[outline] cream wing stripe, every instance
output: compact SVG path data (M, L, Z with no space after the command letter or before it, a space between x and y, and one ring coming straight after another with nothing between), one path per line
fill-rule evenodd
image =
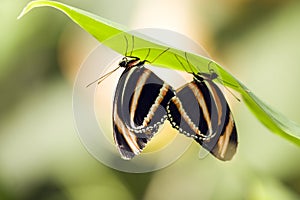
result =
M137 139L136 135L130 132L123 123L120 119L118 115L119 114L115 114L115 125L116 125L118 130L124 137L128 145L132 151L135 155L139 154L140 150L141 151L137 143Z
M211 92L212 90L213 97L215 101L217 106L218 118L218 126L220 126L222 122L221 123L222 113L223 115L222 110L222 104L220 99L214 86L214 83L211 81L209 81L207 85L209 85Z
M136 84L135 91L134 89L133 95L132 102L130 106L130 117L131 127L136 127L134 123L134 116L137 106L141 93L146 82L151 73L151 71L147 69L145 69L144 73L140 76Z
M220 156L223 158L225 157L225 154L228 147L230 136L231 136L234 125L234 123L233 118L231 112L229 115L229 120L224 133L219 139L218 143L219 151Z
M202 110L204 117L205 120L208 126L209 134L206 136L208 137L212 135L212 127L211 123L210 114L207 107L205 100L202 93L199 89L195 83L192 83L188 85L191 90L195 96Z
M207 137L206 135L202 134L201 133L199 130L192 121L183 108L183 107L179 99L176 97L174 98L173 96L172 100L175 105L177 108L180 114L186 122L194 132L195 134L205 138Z
M165 82L160 90L159 94L154 103L151 107L148 113L143 122L143 126L147 126L151 120L153 118L154 114L160 105L160 104L164 98L169 89L169 84L168 86Z

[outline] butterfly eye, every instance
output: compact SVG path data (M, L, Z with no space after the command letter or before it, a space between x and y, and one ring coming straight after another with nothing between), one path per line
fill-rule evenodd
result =
M212 80L217 78L218 76L218 74L213 71L215 70L211 69L210 71L211 73L211 77L210 77Z
M214 69L209 68L209 73L214 74L216 74L214 70Z
M126 58L126 60L124 59L123 58L121 62L120 60L119 66L122 67L126 68L127 67L127 63L128 63Z

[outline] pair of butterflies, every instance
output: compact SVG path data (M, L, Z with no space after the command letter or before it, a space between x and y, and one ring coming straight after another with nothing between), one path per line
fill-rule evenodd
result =
M175 90L150 70L144 67L146 60L131 56L126 56L119 62L119 67L125 68L119 79L114 97L113 108L113 136L118 150L122 158L128 160L139 154L150 140L157 133L160 126L168 119L172 126L181 133L192 138L213 155L217 158L224 161L231 159L236 152L237 144L237 133L235 123L232 114L225 98L218 86L212 80L218 77L216 73L193 73L193 80L176 90Z

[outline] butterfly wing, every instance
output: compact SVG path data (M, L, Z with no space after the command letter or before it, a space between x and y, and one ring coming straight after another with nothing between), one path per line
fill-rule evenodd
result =
M236 152L237 147L238 143L238 139L236 127L234 119L232 113L228 104L222 92L218 86L213 82L211 80L207 80L206 82L210 89L213 95L213 98L216 103L217 107L218 125L216 137L214 137L210 140L202 142L202 146L206 149L210 151L214 156L221 160L231 160ZM199 142L201 145L201 141L196 141Z
M214 84L211 80L199 81L194 80L180 88L176 91L176 96L171 99L167 108L168 112L168 118L174 128L176 128L181 133L193 138L202 146L220 160L230 160L235 153L237 145L237 134L235 124L231 112L224 96L216 84Z
M130 159L139 154L148 142L158 130L159 126L164 122L167 117L166 114L166 107L169 101L174 96L174 92L170 85L165 83L150 70L143 67L131 67L123 72L119 80L115 94L113 106L113 122L114 140L123 159Z

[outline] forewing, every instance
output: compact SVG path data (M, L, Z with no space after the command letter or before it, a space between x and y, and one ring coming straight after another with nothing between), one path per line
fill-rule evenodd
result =
M218 120L218 127L216 136L210 140L206 141L197 141L202 144L202 146L219 159L224 161L231 160L234 155L235 155L238 143L238 139L236 127L234 119L232 113L228 104L221 90L216 84L209 80L207 82L213 95L217 106Z
M169 100L174 96L174 92L170 85L165 83L151 71L143 67L134 67L124 71L119 80L115 95L113 107L113 117L114 139L122 158L126 159L130 159L139 154L148 142L158 130L159 126L166 120L166 111L165 109Z

